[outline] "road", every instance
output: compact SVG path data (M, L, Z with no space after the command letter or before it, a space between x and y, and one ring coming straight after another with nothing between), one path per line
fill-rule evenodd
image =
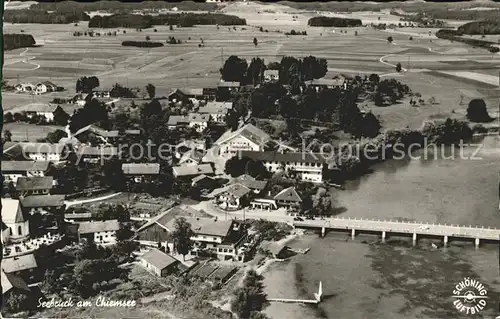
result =
M101 201L114 197L122 193L120 192L116 193L115 193L99 197L92 198L80 200L70 201L65 201L64 203L66 206L66 208L70 207L70 206L83 204Z
M197 210L202 210L211 215L221 220L230 219L235 219L239 220L248 219L265 219L271 221L279 222L292 223L293 221L293 217L287 215L285 210L283 209L269 211L261 210L244 209L236 211L225 211L217 207L210 201L204 201L197 204L190 206Z

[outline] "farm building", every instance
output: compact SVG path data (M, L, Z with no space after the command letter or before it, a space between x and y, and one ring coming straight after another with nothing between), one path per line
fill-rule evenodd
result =
M211 164L201 164L197 165L193 165L175 166L171 169L173 169L173 174L175 178L191 178L200 175L204 174L207 175L214 175L214 170Z
M138 183L142 183L146 180L151 180L151 176L152 177L159 174L160 170L160 163L123 163L122 168L123 174L131 178L134 182Z
M277 70L265 70L264 73L264 82L268 83L273 82L278 82L279 80L279 71Z
M189 127L194 128L195 128L197 132L203 132L208 126L209 121L211 117L207 114L193 113L188 114Z
M35 258L33 254L27 254L29 255L24 255L8 258L4 258L1 262L1 269L7 274L15 273L17 274L24 271L32 269L36 269L38 266Z
M19 111L24 112L29 120L35 116L39 116L44 118L48 122L53 122L56 114L61 114L69 118L69 116L59 105L53 104L47 103L49 104L43 103L32 103L19 108Z
M228 155L233 156L242 151L254 151L259 152L264 150L264 145L271 140L269 135L260 129L251 124L246 124L246 125L233 132L229 130L222 135L214 144L218 147L218 155Z
M79 223L78 226L78 232L79 240L85 238L91 242L98 244L112 244L116 243L116 232L121 228L117 220L108 220L104 221L95 221Z
M4 178L4 182L11 182L15 185L19 177L25 177L44 176L45 171L48 169L49 162L45 161L2 161L1 168L2 174Z
M165 253L157 249L152 249L140 257L140 263L143 267L157 276L164 277L177 271L180 261Z
M36 86L31 83L20 83L16 85L15 88L17 92L27 92L31 93L35 91L36 87Z
M16 187L16 191L20 196L39 195L45 195L49 194L53 186L54 181L52 176L45 176L41 177L19 177L17 181Z
M56 92L58 89L57 85L49 81L43 81L45 82L40 82L36 84L35 90L35 94L39 95L51 92Z
M64 205L65 195L34 195L20 198L20 202L22 207L24 211L30 214L38 213L43 214L47 214L52 212L56 209L61 207Z

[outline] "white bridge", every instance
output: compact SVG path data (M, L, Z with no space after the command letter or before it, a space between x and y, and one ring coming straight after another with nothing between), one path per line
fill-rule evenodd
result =
M294 228L316 229L320 229L323 237L327 229L331 230L350 231L353 239L357 232L380 232L382 237L382 241L385 241L387 235L393 234L396 235L412 235L413 243L415 246L417 240L417 236L424 237L443 237L445 246L450 238L457 239L474 240L476 247L480 245L480 240L484 240L494 242L500 242L500 229L487 227L476 227L469 225L435 224L412 222L406 222L386 220L360 219L354 218L331 218L323 220L308 220L300 222L293 222Z

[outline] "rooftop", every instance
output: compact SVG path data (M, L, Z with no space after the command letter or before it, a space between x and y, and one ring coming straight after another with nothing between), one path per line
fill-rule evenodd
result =
M49 163L48 161L2 161L1 166L1 172L22 171L46 171L48 167Z
M211 218L196 218L184 217L187 222L191 224L191 228L196 235L207 235L223 237L227 236L233 224L233 220L222 221L224 220L218 220ZM175 219L172 219L165 227L171 231L175 231Z
M240 87L240 82L234 82L222 81L217 84L218 87Z
M29 254L27 255L22 255L17 257L7 258L2 259L1 264L2 269L5 273L9 273L26 270L30 269L37 268L37 263L35 258L33 254Z
M203 89L201 88L180 88L173 90L168 96L170 97L172 94L177 93L177 92L187 96L199 96L203 95Z
M45 103L31 103L26 105L25 105L15 108L15 112L32 112L49 113L53 113L58 107L59 106L55 104Z
M205 107L212 108L219 108L219 109L223 108L228 109L232 109L233 107L233 102L226 102L212 101L208 101Z
M53 177L51 176L40 177L36 176L37 177L19 177L17 181L16 188L17 191L44 190L49 189L51 189L53 185Z
M14 274L7 274L3 271L1 271L1 277L2 295L3 295L13 288L15 288L20 289L29 292L30 290L26 283L21 277L13 275Z
M50 207L60 207L64 205L65 195L36 195L32 196L28 196L21 199L20 198L21 206L25 208Z
M157 249L153 249L148 252L144 254L141 258L150 264L161 270L175 263L178 263L179 261L171 256Z
M179 160L180 165L181 164L185 162L189 159L191 159L199 163L202 159L205 153L199 150L191 149L183 154Z
M325 158L322 154L318 153L311 153L289 152L285 153L270 151L263 152L249 151L241 151L241 158L246 157L255 160L270 162L279 162L284 163L288 162L309 163L327 163L333 161L332 159Z
M115 231L119 230L120 226L118 222L118 220L108 220L104 221L99 221L87 222L79 223L78 233L83 234L87 234L99 232L110 231Z
M331 79L322 78L318 79L315 79L303 82L307 85L332 86L339 86L343 85L345 80L343 78Z
M271 139L269 135L260 129L255 126L251 124L247 124L237 130L232 132L227 130L215 143L217 145L224 143L236 137L241 135L259 145L263 145Z
M160 168L160 164L158 163L123 163L122 166L122 170L124 174L129 175L141 175L152 174L156 175L159 174Z
M191 113L190 112L188 116L189 122L208 122L210 118L208 114Z
M21 147L21 150L25 153L32 153L41 154L56 153L60 154L63 150L65 146L64 144L43 143L25 142L18 142L20 143L16 143ZM6 150L5 147L4 150Z
M197 216L200 212L188 206L182 205L178 206L175 206L161 213L157 216L151 219L145 224L136 231L138 232L146 228L155 223L156 223L163 227L178 216Z
M24 222L24 218L21 210L19 200L15 199L6 198L2 198L1 200L2 206L1 213L2 211L2 221L7 224L12 224Z
M243 185L251 189L254 189L261 190L265 188L267 184L267 181L256 180L256 179L249 175L245 174L234 179L235 182Z
M200 165L182 166L177 166L173 167L173 172L175 176L190 176L204 174L214 174L214 170L210 164L198 164Z
M295 187L290 187L283 190L276 195L274 197L275 200L282 201L290 201L299 203L303 201L302 200L296 190Z
M167 125L174 126L172 125L182 124L180 123L185 124L189 123L189 120L187 116L177 115L171 115L168 120Z
M264 71L264 76L267 75L274 75L278 76L279 74L279 70L271 70L269 69Z
M86 156L117 156L118 154L118 149L119 148L106 146L106 147L81 146L76 150L76 154L80 154Z

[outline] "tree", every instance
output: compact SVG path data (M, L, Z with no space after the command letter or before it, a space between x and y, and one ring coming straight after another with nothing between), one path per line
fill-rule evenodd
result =
M402 70L402 68L401 63L397 63L396 66L396 70L397 72L401 72Z
M169 30L172 31L173 29L173 25L169 25Z
M410 35L409 40L412 41L413 39L412 35L411 37Z
M256 47L258 45L258 41L256 37L254 37L253 42Z
M11 112L6 112L4 116L4 122L7 123L13 122L14 120L13 116Z
M62 126L68 125L67 124L70 117L62 108L59 107L55 109L54 116L54 124Z
M354 35L357 36L358 36L358 31L355 31Z
M488 113L486 104L484 100L482 99L474 99L469 102L467 110L467 115L466 115L469 120L473 122L489 122L492 120Z
M264 71L266 67L264 62L265 61L259 58L252 58L252 60L248 68L247 73L247 83L255 85L260 84L262 81Z
M232 55L225 61L224 65L221 70L221 76L224 81L229 81L244 82L244 81L248 67L247 61L245 59L241 59L236 56Z
M234 298L231 303L231 309L241 318L258 318L260 317L253 314L262 310L266 302L266 294L264 293L263 276L258 274L254 269L248 271L243 283L243 287L234 291Z
M233 177L236 177L242 175L246 173L246 163L249 159L245 160L241 159L237 156L234 156L226 161L225 168L225 172Z
M59 141L63 138L67 136L67 134L65 131L58 129L56 131L50 132L47 135L45 139L43 139L43 142L52 143L59 143Z
M149 84L146 86L146 90L148 94L150 99L153 99L155 96L155 86L151 84Z
M380 76L378 74L372 73L369 77L369 81L373 83L379 83L380 79Z
M182 217L175 220L175 229L172 235L174 243L174 248L176 252L183 255L183 259L185 260L185 256L192 248L194 242L190 239L195 235L191 228L191 224L187 222L185 218Z
M390 43L394 42L393 41L393 40L392 36L388 36L390 37L387 37L387 41Z
M150 41L151 40L150 36L147 36L145 37L146 41Z
M10 142L12 139L12 134L10 130L4 130L4 142Z
M99 84L99 79L95 76L87 77L83 77L79 78L76 83L76 92L91 93L94 88L99 87L100 83Z

